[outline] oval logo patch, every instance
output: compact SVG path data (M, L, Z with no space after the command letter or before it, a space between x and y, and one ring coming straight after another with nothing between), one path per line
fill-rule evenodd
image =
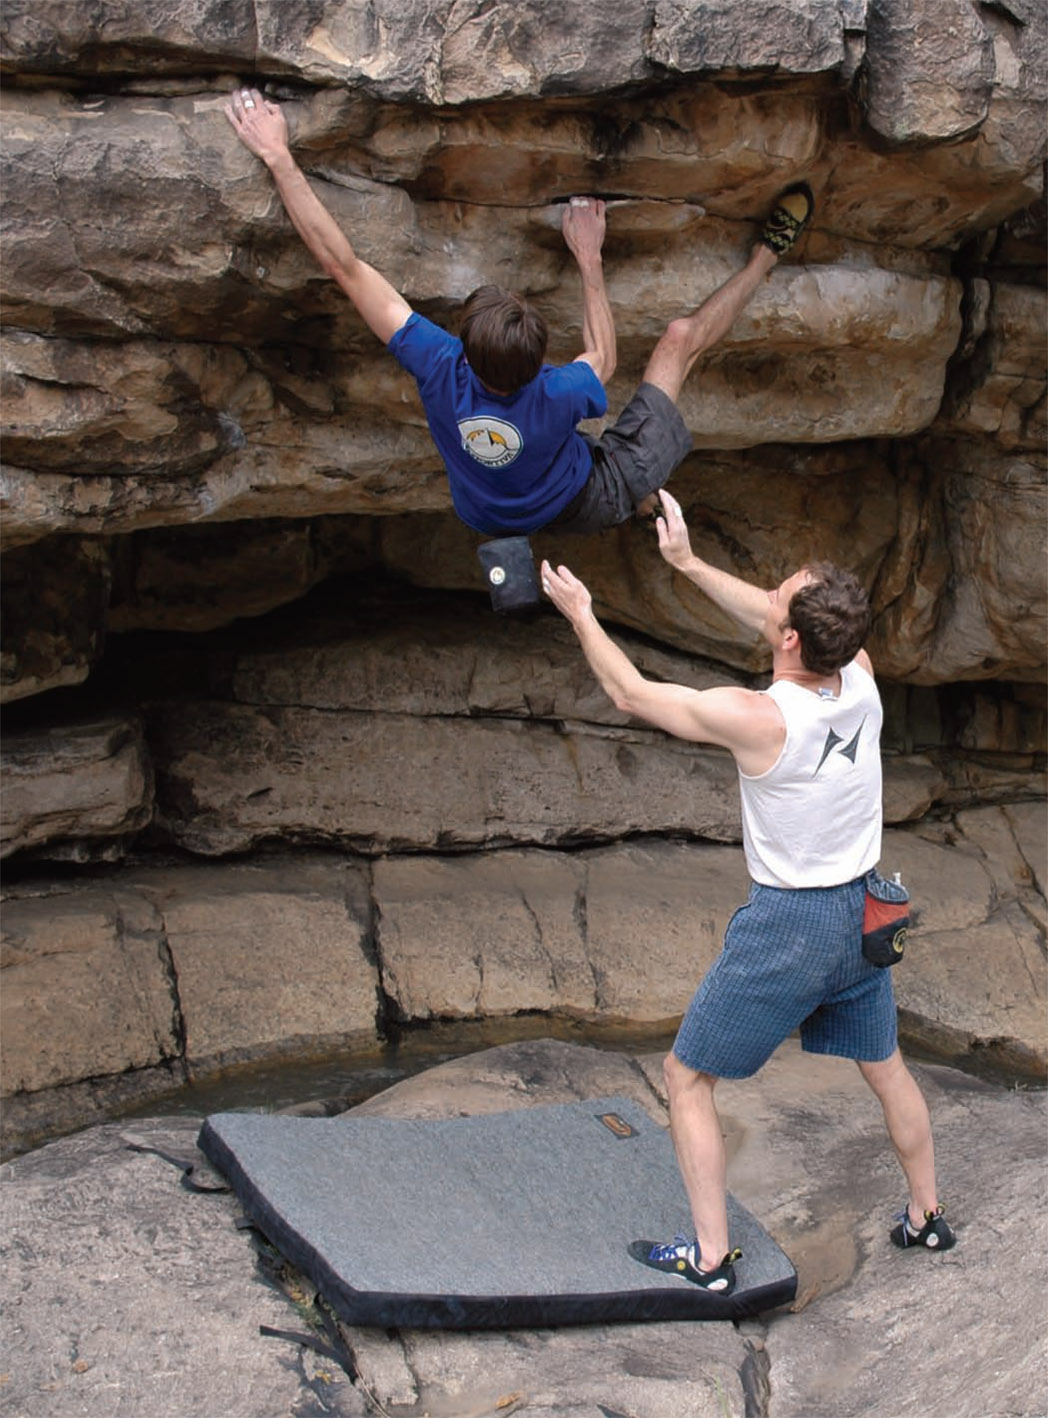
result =
M491 416L484 416L461 421L458 425L463 447L474 459L487 466L496 467L511 463L518 455L522 446L521 434L512 424Z

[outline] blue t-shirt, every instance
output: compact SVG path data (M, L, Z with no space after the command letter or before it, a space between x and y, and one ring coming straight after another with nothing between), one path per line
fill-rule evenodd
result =
M433 439L446 468L454 507L461 520L479 532L527 534L549 524L581 490L593 469L590 446L575 428L580 420L602 415L608 406L604 387L587 361L577 361L561 367L543 365L534 379L510 396L490 392L474 374L463 353L462 342L414 311L389 342L389 351L416 380Z

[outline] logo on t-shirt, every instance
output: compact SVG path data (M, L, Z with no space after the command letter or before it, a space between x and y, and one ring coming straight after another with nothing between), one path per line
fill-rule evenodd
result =
M863 719L851 739L846 743L841 735L838 735L832 727L828 729L823 751L818 764L812 776L816 776L831 752L836 748L838 753L847 759L854 765L860 741L860 735L866 719L865 714ZM840 744L845 745L837 749Z
M498 467L512 462L521 451L523 440L518 430L512 424L491 416L482 416L459 421L458 427L462 440L462 447L477 461L489 467Z

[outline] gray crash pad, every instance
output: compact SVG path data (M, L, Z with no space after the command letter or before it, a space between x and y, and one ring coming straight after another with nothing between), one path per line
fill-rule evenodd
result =
M729 1196L730 1241L743 1250L732 1295L711 1294L683 1280L648 1268L629 1257L626 1246L637 1237L664 1240L690 1230L689 1213L669 1134L637 1105L621 1096L486 1115L419 1120L346 1114L324 1119L237 1113L214 1114L205 1121L198 1143L206 1156L227 1177L250 1219L291 1263L309 1276L340 1319L355 1325L455 1328L493 1328L672 1319L740 1319L791 1301L796 1294L796 1274L788 1258L748 1212Z

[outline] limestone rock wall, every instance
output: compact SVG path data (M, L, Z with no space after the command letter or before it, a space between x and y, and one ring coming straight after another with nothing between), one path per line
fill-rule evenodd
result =
M870 589L876 615L871 647L887 703L886 819L905 840L959 863L960 912L935 918L903 1004L911 1036L955 1054L987 1044L1037 1070L1044 1046L1029 1010L1042 995L1045 604L1045 12L1026 0L631 0L612 8L522 0L299 4L184 1L155 13L106 1L10 0L0 21L3 125L0 562L5 611L0 696L6 704L0 844L7 870L3 1085L28 1130L236 1058L357 1045L411 1019L530 1009L651 1023L679 1014L701 961L685 953L689 929L710 948L741 888L737 797L729 761L623 721L602 699L557 617L504 624L488 610L472 534L457 523L413 388L301 247L262 168L236 141L221 110L232 85L252 81L286 104L299 161L358 247L428 316L447 323L471 288L491 278L527 291L548 317L554 361L581 349L581 290L559 232L560 203L580 191L608 200L607 277L621 353L608 401L618 413L666 322L710 293L742 259L775 192L803 176L818 196L814 227L690 379L680 402L695 448L673 479L701 554L765 585L817 555L853 566ZM763 653L662 563L650 533L632 524L589 540L538 535L535 552L572 565L646 672L695 684L762 682ZM702 900L686 907L683 877L645 921L593 887L598 860L625 881L648 848L675 883L674 851L703 853ZM943 983L976 947L1013 984L952 1005ZM672 990L630 980L642 939L666 965ZM975 836L993 889L965 867ZM56 1044L55 1009L80 1042ZM228 984L209 954L227 949Z

